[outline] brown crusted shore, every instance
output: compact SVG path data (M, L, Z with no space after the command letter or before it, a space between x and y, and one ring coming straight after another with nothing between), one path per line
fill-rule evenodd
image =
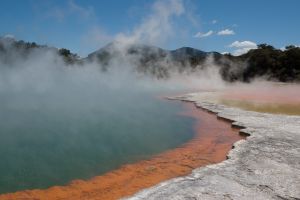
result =
M42 199L40 200L85 199L102 200L117 199L134 194L140 190L154 185L168 179L189 174L193 169L210 164L220 162L226 159L226 156L231 148L233 143L243 138L238 134L240 130L231 127L231 124L223 120L217 119L216 115L197 108L191 103L184 103L185 108L185 112L180 114L197 119L194 126L196 132L194 138L190 141L177 148L159 154L148 160L139 161L139 162L125 165L118 169L112 171L100 176L97 176L87 181L79 180L75 180L65 186L56 186L45 189L40 189L28 190L5 194L0 195L0 200L16 200Z

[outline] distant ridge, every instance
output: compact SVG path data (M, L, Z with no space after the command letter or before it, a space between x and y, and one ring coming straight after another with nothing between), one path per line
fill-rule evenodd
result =
M208 67L216 66L219 70L219 72L223 79L230 82L237 81L249 82L255 78L260 77L269 80L287 82L300 82L300 48L292 45L287 46L285 50L277 49L270 45L264 44L258 45L258 49L253 49L243 55L235 56L228 54L223 55L217 52L207 52L189 47L184 47L173 50L167 50L154 46L142 44L135 44L127 45L117 42L113 42L108 44L96 51L91 53L85 58L81 58L67 49L58 49L54 47L49 47L45 45L39 45L33 42L16 41L14 38L0 37L0 61L5 64L14 62L16 58L27 59L32 52L44 53L48 51L52 51L63 59L67 65L77 64L82 65L93 62L98 63L101 69L105 71L109 69L111 62L115 59L119 59L119 62L123 62L135 66L138 73L143 73L160 79L169 78L173 72L181 73L186 72L192 73L196 71L200 71Z

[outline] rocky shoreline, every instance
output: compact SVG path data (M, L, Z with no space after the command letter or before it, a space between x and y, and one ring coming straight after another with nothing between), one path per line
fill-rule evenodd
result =
M174 98L178 100L194 102L197 107L216 113L218 117L232 122L232 125L241 128L240 132L250 136L245 140L241 140L235 143L232 150L228 154L228 159L220 163L196 169L190 175L172 179L140 192L131 197L127 198L133 200L170 199L174 200L179 199L255 199L257 200L276 199L280 200L285 199L295 200L300 198L300 116L277 115L247 111L210 102L204 99L208 92L190 94Z

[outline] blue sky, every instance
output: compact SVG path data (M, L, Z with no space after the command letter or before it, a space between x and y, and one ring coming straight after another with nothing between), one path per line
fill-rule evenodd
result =
M249 1L225 0L164 0L160 1L138 0L65 0L2 0L0 8L0 36L13 35L16 39L20 39L58 47L65 47L82 56L86 55L113 40L124 40L152 44L168 49L174 49L184 46L188 46L208 51L230 52L236 54L241 53L261 43L268 43L278 48L284 47L289 44L300 45L300 0L253 0Z

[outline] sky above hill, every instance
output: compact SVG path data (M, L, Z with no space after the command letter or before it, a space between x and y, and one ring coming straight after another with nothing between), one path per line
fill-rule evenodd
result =
M299 17L300 0L253 0L249 1L223 0L159 0L155 1L145 0L65 0L2 0L0 8L0 35L49 45L61 48L63 47L84 56L114 40L126 42L136 42L154 45L168 49L173 49L185 46L192 47L207 51L229 52L237 55L243 53L261 43L267 43L279 48L291 44L300 45L300 15Z

